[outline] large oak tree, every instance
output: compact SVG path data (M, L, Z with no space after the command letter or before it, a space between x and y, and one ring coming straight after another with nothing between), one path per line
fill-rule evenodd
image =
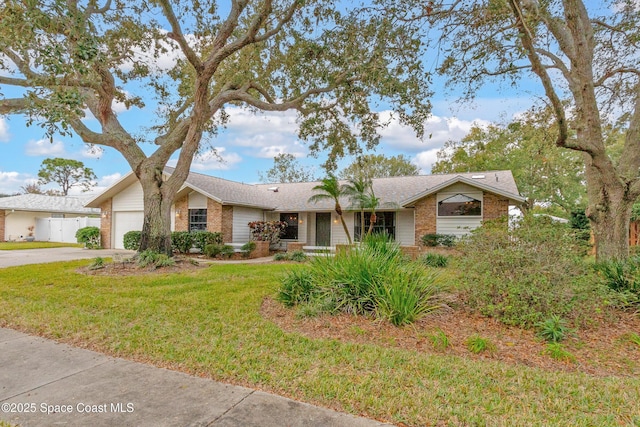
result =
M533 80L544 92L546 99L553 110L558 129L554 145L581 153L585 164L588 200L587 214L593 229L599 259L628 257L628 236L631 207L640 194L640 9L634 0L614 0L586 3L580 0L470 0L397 2L383 1L386 10L394 11L407 22L422 25L426 21L438 26L443 32L434 39L440 52L439 70L450 77L450 82L466 87L466 96L473 97L479 88L489 80L504 79L515 87ZM605 127L616 121L624 123L625 139L623 151L619 161L612 159L606 151ZM573 131L576 138L569 138Z
M48 135L74 133L87 143L115 148L122 154L141 183L144 194L144 220L141 248L170 252L170 209L176 194L187 177L194 155L215 137L216 130L229 119L224 106L237 106L266 111L296 110L299 114L300 137L308 142L312 153L327 152L326 166L331 169L341 155L359 153L361 143L371 149L378 141L379 116L370 108L372 102L385 101L384 109L390 104L402 122L413 126L419 134L429 111L428 92L420 62L421 45L416 35L374 10L348 11L342 4L320 0L250 0L214 1L141 0L82 0L5 0L0 6L0 114L24 114L29 122L40 124ZM144 110L145 116L157 118L153 126L146 128L128 127L113 107L118 102L129 108L145 108L145 101L158 103ZM180 153L172 177L163 179L163 168L176 153ZM175 60L167 70L160 66L167 57ZM144 142L155 144L154 150L144 149Z

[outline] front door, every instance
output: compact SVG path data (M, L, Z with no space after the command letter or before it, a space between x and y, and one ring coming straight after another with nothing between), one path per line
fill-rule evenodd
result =
M330 246L331 242L331 213L316 213L316 246Z

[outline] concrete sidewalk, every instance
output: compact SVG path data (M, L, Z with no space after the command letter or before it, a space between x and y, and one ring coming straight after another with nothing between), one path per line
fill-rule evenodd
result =
M7 329L0 328L0 420L23 427L60 425L69 426L276 426L380 426L385 424L294 401L283 397L242 387L229 385L172 371L108 356Z

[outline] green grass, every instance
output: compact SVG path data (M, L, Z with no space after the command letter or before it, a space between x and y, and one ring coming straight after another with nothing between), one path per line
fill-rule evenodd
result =
M69 247L83 247L83 244L78 244L54 242L43 242L36 241L32 242L0 242L0 250L16 250L35 249L46 248Z
M550 372L521 365L508 365L495 360L481 360L321 339L310 339L296 333L286 333L259 314L264 296L274 295L286 265L216 265L197 272L126 277L83 276L75 272L78 267L89 265L86 261L0 269L0 324L72 343L83 343L99 351L185 371L227 382L244 385L289 396L296 399L374 418L410 425L546 425L599 426L639 424L640 379L625 377L594 377L581 373Z

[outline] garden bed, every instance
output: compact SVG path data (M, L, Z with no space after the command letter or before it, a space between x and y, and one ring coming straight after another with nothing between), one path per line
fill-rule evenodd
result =
M310 338L336 339L344 342L363 343L428 353L452 355L475 359L492 359L514 365L520 364L552 371L582 372L596 376L640 376L640 347L630 342L626 337L629 333L640 331L640 317L630 313L617 313L618 319L600 320L599 326L577 332L562 343L564 348L575 357L575 361L557 360L545 354L546 343L532 331L505 325L493 319L469 313L461 309L446 309L427 315L412 325L400 328L383 321L376 321L366 317L342 314L338 315L323 315L316 317L298 317L295 310L287 308L270 298L265 298L261 314L287 332L298 332ZM495 351L475 354L468 350L466 343L469 338L475 335L485 338L495 345ZM444 349L435 349L430 337L442 330L450 344Z

